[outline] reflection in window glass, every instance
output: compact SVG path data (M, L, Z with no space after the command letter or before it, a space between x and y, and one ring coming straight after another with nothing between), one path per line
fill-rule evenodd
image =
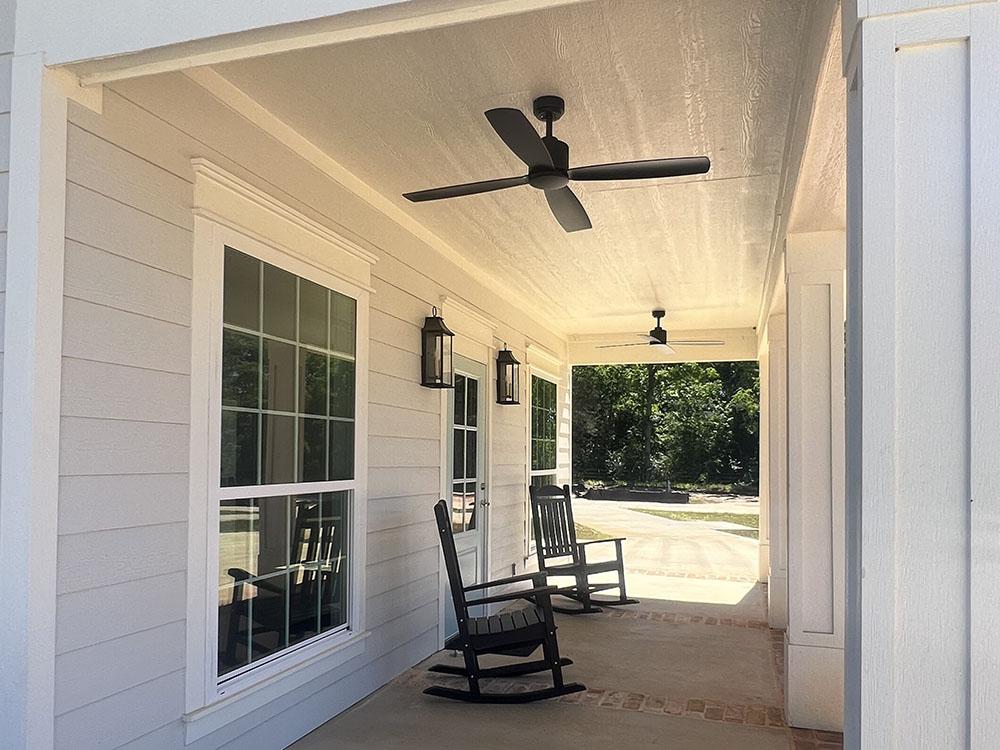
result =
M554 485L557 481L556 467L557 461L557 384L537 376L531 376L531 432L530 451L531 469L530 476L532 486ZM528 530L529 550L534 544L534 527L530 520L530 508L526 514Z
M452 471L454 481L452 503L452 525L455 532L475 530L476 522L477 483L479 474L477 461L478 443L478 399L479 382L476 378L456 374L454 394L454 421L452 437L453 454L452 459Z
M346 625L348 610L349 513L351 492L343 492L255 498L223 501L220 506L219 549L219 673L220 677L319 634Z

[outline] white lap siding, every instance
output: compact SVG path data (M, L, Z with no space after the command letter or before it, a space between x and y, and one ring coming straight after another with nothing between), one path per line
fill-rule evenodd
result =
M529 339L561 353L566 344L397 225L216 100L185 76L174 75L106 90L103 115L70 106L61 461L56 720L57 747L182 748L184 703L192 248L192 156L207 158L376 253L370 319L368 528L365 590L369 636L365 654L199 741L198 747L282 747L329 718L336 709L366 695L438 648L439 555L431 508L442 486L440 393L419 386L420 325L443 294L463 301L497 323L497 335L522 356ZM494 406L492 569L498 575L523 566L526 408Z
M10 143L11 62L12 32L9 39L0 38L0 389L2 384L4 341L4 321L6 273L7 222ZM6 10L0 7L0 27L7 26L13 28L13 7ZM5 18L4 13L10 16Z

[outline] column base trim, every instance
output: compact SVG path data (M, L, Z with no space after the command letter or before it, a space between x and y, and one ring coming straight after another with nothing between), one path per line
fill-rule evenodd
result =
M786 639L786 719L790 726L838 732L843 731L844 664L844 649L791 644Z
M785 630L788 626L788 609L787 576L786 572L776 572L772 571L768 577L768 603L768 623L771 628Z

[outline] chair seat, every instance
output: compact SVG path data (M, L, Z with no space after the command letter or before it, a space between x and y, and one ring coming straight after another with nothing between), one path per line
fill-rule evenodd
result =
M538 606L530 606L489 616L470 618L468 625L470 643L475 650L492 649L533 642L545 636L545 625L544 614ZM461 635L457 634L446 641L446 648L460 648Z
M612 571L617 571L620 563L616 558L611 560L590 562L584 563L570 563L554 565L550 564L546 564L546 572L551 575L573 575L577 571L585 571L589 573L596 573Z

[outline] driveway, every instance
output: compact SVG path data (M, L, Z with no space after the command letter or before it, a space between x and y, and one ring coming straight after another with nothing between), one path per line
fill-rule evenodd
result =
M624 554L630 579L664 575L700 579L717 579L748 582L757 580L758 541L731 532L745 531L747 527L722 520L699 521L673 520L645 513L639 509L650 509L660 511L704 513L756 513L758 505L745 500L729 503L675 505L671 504L605 501L576 498L573 505L575 521L611 537L626 537Z

